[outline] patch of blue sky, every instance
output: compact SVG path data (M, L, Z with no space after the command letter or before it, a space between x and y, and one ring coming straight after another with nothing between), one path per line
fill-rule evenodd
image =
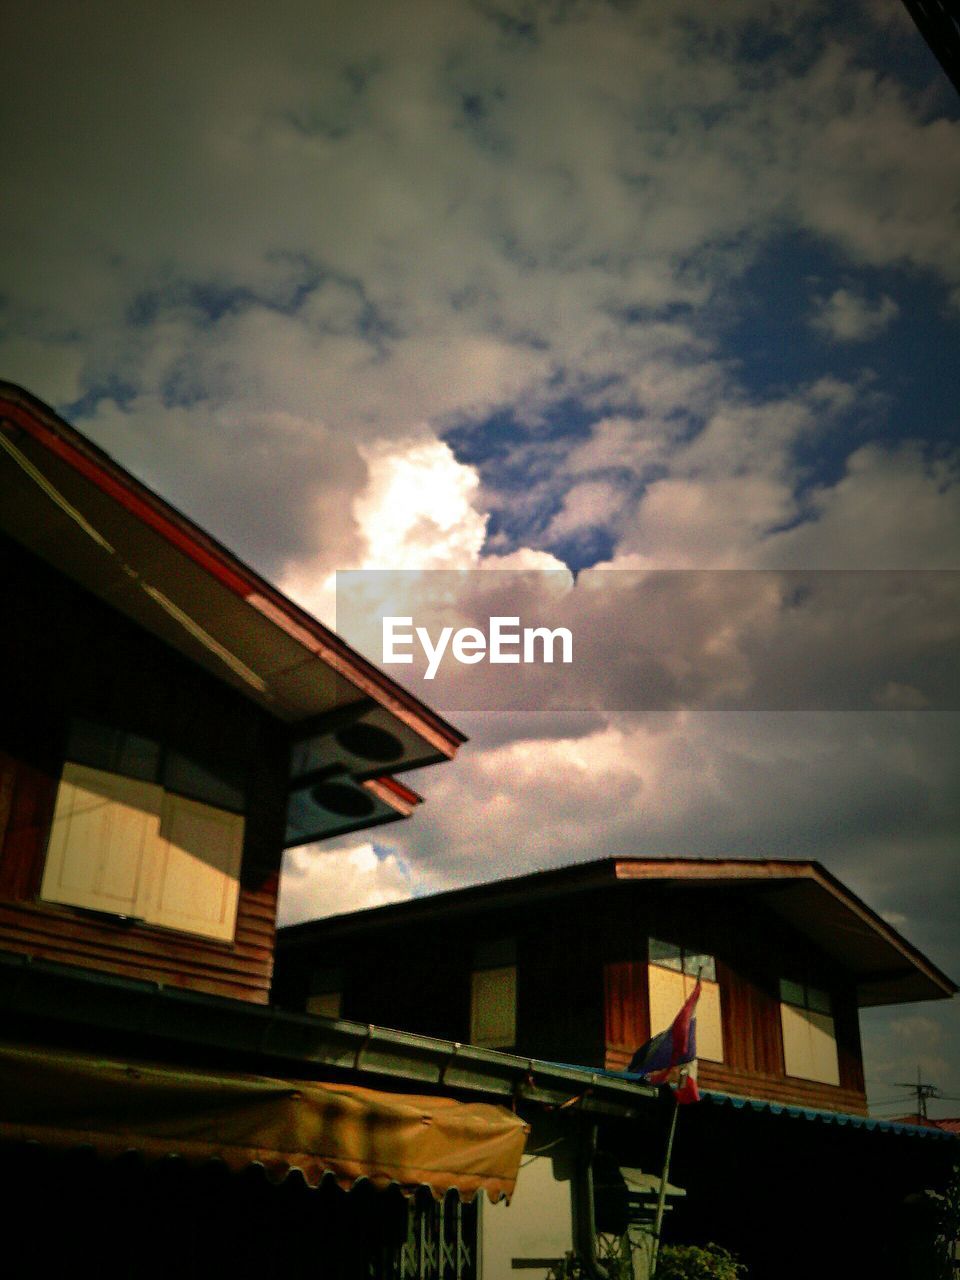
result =
M189 358L178 362L162 380L159 389L161 402L166 409L181 408L189 408L207 399L210 393L208 387Z
M511 153L512 146L509 134L502 124L499 111L505 96L503 89L498 86L487 89L462 89L458 91L456 127L464 130L478 149L503 157Z
M109 374L90 383L81 396L70 402L57 405L57 410L67 421L78 421L95 416L103 401L112 401L122 410L128 410L138 394L137 388L129 382L113 374Z
M378 863L384 863L392 859L398 871L406 883L412 896L420 896L427 891L414 875L413 869L398 847L386 843L382 841L372 840L371 846Z
M576 531L576 533L557 539L547 539L543 547L568 566L574 574L600 563L611 560L615 554L617 540L615 534L610 530L598 525Z
M309 297L327 280L339 277L303 252L277 251L267 254L257 272L264 277L255 284L211 278L206 279L166 278L135 293L124 314L126 326L136 329L149 329L167 313L186 311L203 323L212 325L253 307L262 307L287 315L296 315Z
M506 554L525 546L546 549L543 542L543 535L550 522L562 510L562 494L558 493L539 502L534 510L518 510L507 504L502 505L493 504L489 513L485 546L489 548L495 548L498 554Z
M603 528L593 528L553 541L544 537L554 517L561 511L565 494L572 481L561 476L563 459L572 448L590 438L595 423L615 412L623 414L622 406L586 401L567 395L524 418L516 408L504 408L480 420L461 420L442 435L460 462L476 468L490 499L486 544L504 555L524 545L550 550L576 571L610 557L614 546L613 536ZM621 476L615 467L604 470L627 484L638 481L633 468L626 467ZM536 503L519 501L534 488L538 489Z
M950 355L960 349L960 310L950 302L946 288L930 274L911 269L853 266L824 244L795 234L774 240L740 280L726 290L720 306L717 335L723 356L736 360L739 379L748 394L760 400L794 394L822 378L833 378L861 387L837 428L835 415L825 429L800 441L795 454L807 484L831 483L839 477L850 454L869 440L892 446L910 439L932 450L959 443L960 364ZM841 288L878 313L886 297L897 307L884 324L866 325L867 337L842 340L814 322L832 296Z
M893 22L885 26L869 21L860 21L856 33L856 48L862 65L875 68L885 75L892 75L926 118L943 117L960 120L960 99L927 43L911 22Z
M615 412L622 412L622 405L587 395L564 394L532 411L508 405L481 419L462 419L450 425L442 434L461 462L482 467L488 461L508 459L516 447L533 443L544 445L562 443L569 447L588 439L596 421ZM523 477L518 475L518 482L523 482Z
M500 5L487 0L472 0L470 7L494 26L506 44L533 46L539 43L538 16L532 6L514 6L515 11L511 12L511 6L507 4ZM561 11L564 6L557 6Z

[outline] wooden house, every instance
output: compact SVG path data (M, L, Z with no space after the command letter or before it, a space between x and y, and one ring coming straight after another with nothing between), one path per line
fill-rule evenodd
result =
M133 1277L432 1275L467 1280L477 1272L477 1196L509 1196L530 1125L516 1107L563 1101L585 1073L546 1071L530 1089L528 1064L467 1054L449 1071L452 1045L279 1012L270 1007L279 872L284 849L409 816L421 799L394 775L452 757L464 738L28 393L0 383L0 1168L4 1182L4 1272L15 1279L85 1268L109 1280ZM621 1109L650 1090L610 1087L610 1104Z
M867 1113L858 1019L859 1007L948 997L956 989L952 981L820 865L814 862L617 858L567 867L285 928L279 935L276 998L291 1007L323 1009L361 1020L388 1021L409 1029L554 1060L623 1071L635 1049L672 1021L699 974L703 983L697 1018L700 1086L721 1093L861 1115ZM400 949L406 958L401 968L387 962Z
M267 1003L271 983L279 869L284 848L405 817L420 798L393 775L403 770L453 757L463 737L34 399L12 386L0 385L0 691L0 949L247 1001Z
M639 883L626 862L559 872L287 932L273 988L278 878L283 849L409 816L421 799L395 775L453 757L463 737L25 391L0 383L0 1072L0 1165L5 1185L4 1272L15 1280L85 1267L106 1280L229 1277L341 1280L505 1280L518 1269L545 1278L574 1247L589 1275L602 1276L598 1239L621 1237L649 1194L671 1103L649 1086L608 1072L686 989L694 965L717 991L704 999L704 1045L723 1048L711 1086L820 1090L816 1097L856 1110L862 1097L854 1001L923 998L951 984L823 872L767 869L765 884L689 884ZM941 1185L950 1135L913 1126L887 1126L879 1140L898 1189ZM836 1081L790 1078L791 1051L823 1075L828 1027L836 1043ZM605 1195L594 1194L598 1131L607 1155ZM718 1110L715 1121L745 1132L758 1117ZM697 1222L704 1222L695 1170L683 1170ZM735 1023L765 1029L746 1061L750 1036L730 1038ZM760 958L761 940L791 960L781 971ZM716 1189L710 1200L724 1235L732 1219ZM920 1143L939 1157L919 1170L910 1153ZM639 1165L633 1200L620 1169ZM817 1045L801 1043L804 1026L818 1031Z
M617 858L576 865L299 925L280 931L276 993L284 1005L336 1009L348 1018L382 1020L389 1014L401 1027L557 1060L623 1071L636 1047L670 1024L700 974L698 1037L700 1085L715 1091L862 1115L867 1112L858 1018L859 1007L947 997L956 989L951 980L819 864L802 861ZM401 940L406 963L400 975L384 961Z
M858 1019L860 1007L949 997L954 983L817 862L613 858L542 872L285 928L279 935L275 994L281 1005L392 1025L530 1057L592 1067L596 1084L620 1077L634 1050L671 1022L699 976L703 987L696 1019L701 1103L680 1108L669 1182L683 1191L667 1220L666 1240L719 1244L736 1252L753 1280L803 1280L810 1275L918 1278L936 1273L933 1213L956 1161L954 1134L868 1117ZM630 1186L659 1185L669 1114L651 1104L629 1122L600 1118L593 1165L599 1183L611 1169L621 1209L597 1200L597 1225L622 1231Z

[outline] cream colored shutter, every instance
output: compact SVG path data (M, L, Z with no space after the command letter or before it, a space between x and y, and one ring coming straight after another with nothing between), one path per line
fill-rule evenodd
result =
M239 875L243 848L244 820L242 816L167 792L163 797L156 855L151 858L148 921L169 928L227 941L234 938L239 890Z
M785 1069L787 1075L832 1085L839 1085L839 1067L833 1019L831 1015L782 1003L781 1012Z
M651 1037L670 1026L696 985L696 977L651 963L648 968ZM723 1062L723 1042L719 987L716 982L702 981L696 1012L696 1042L698 1059Z
M145 873L153 854L159 830L162 789L156 785L68 762L64 766L57 797L40 896L45 900L137 918L147 915Z
M516 965L511 965L473 971L472 977L471 1008L471 1043L480 1046L507 1048L514 1044L516 1037Z

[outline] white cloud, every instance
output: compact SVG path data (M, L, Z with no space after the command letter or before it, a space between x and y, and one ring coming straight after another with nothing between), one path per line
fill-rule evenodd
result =
M560 511L552 518L545 535L548 540L559 540L595 528L609 529L618 523L617 517L623 503L623 492L615 485L604 481L594 480L577 484L567 491Z
M364 492L354 503L354 513L367 547L360 568L395 569L449 569L475 566L485 539L486 520L472 505L480 481L474 469L457 462L450 447L436 440L418 444L380 445L360 450L368 468L368 482Z
M394 850L368 842L341 848L329 848L325 846L304 846L287 852L284 863L278 921L280 925L377 906L405 899L412 895L413 889L408 870L400 855Z
M418 0L416 10L381 2L234 6L227 24L213 7L133 5L127 20L97 25L85 6L14 6L5 72L5 210L0 246L3 374L62 404L99 388L100 404L77 425L173 501L330 620L330 572L354 566L557 566L545 551L502 540L483 550L487 516L496 507L541 529L558 506L553 537L600 523L617 534L617 566L954 566L960 541L960 488L948 461L928 462L919 449L860 447L837 482L797 494L801 447L868 423L877 389L827 378L764 398L751 394L717 330L741 274L775 238L796 233L840 257L842 285L825 284L817 323L838 341L863 341L896 318L891 294L852 285L858 267L910 269L954 291L960 279L960 124L862 63L817 5L574 6L569 16L531 9L537 39L510 41L473 6ZM614 694L631 673L613 659L595 674L607 723L544 712L535 729L501 725L423 781L429 804L396 832L396 854L379 859L370 844L290 854L284 881L284 918L405 896L404 857L426 888L607 852L819 852L878 904L907 914L932 940L951 896L948 781L937 773L930 720L894 732L892 713L834 724L688 716L629 722ZM761 591L734 620L703 596L653 634L678 678L707 664L708 687L734 687L752 672L742 644L778 616ZM489 438L527 483L482 490L478 463L458 462L438 433L509 406L528 430L523 440ZM603 415L586 440L556 440L544 410L569 394ZM737 60L738 23L755 21L792 51L789 59ZM909 875L921 849L939 900L916 900ZM595 620L614 637L627 620L613 604ZM881 697L909 705L909 683ZM872 655L862 630L854 655Z
M829 297L815 299L815 310L810 319L811 327L828 337L841 342L857 342L868 341L875 338L886 329L899 314L899 307L893 299L885 294L875 301L847 288L838 288Z
M867 444L849 457L844 475L835 485L816 488L807 498L810 518L768 538L759 552L764 562L784 567L891 569L960 568L960 474L956 458L925 459L919 447L909 444L891 450Z

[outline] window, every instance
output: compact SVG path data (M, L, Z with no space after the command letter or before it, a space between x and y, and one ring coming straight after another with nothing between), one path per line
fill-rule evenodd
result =
M701 979L701 992L696 1011L696 1038L698 1058L723 1062L723 1044L719 986L716 979L715 957L699 952L689 951L677 944L650 937L649 944L648 983L650 1011L650 1035L655 1035L669 1027L685 1001L693 991L699 972Z
M831 1085L839 1085L839 1067L831 998L828 992L805 983L780 979L781 1016L785 1071L787 1075Z
M470 1042L478 1046L507 1049L514 1046L516 1038L516 999L517 977L515 940L502 939L481 944L475 949L471 988Z
M142 736L78 720L71 731L54 813L40 895L44 899L229 942L234 936L244 832L244 790L238 779Z

